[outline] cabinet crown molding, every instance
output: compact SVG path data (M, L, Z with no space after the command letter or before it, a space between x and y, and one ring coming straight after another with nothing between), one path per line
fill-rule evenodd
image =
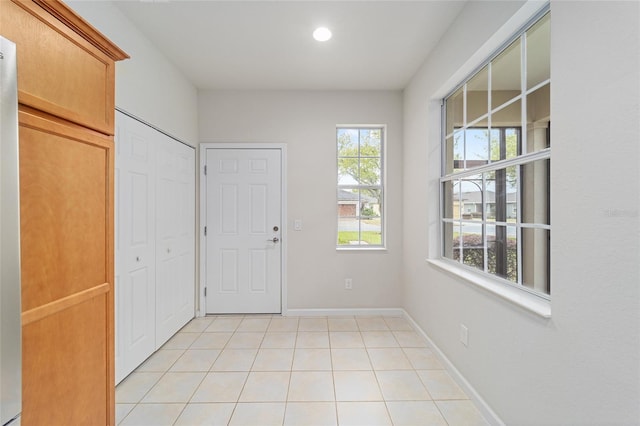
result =
M71 28L88 42L105 54L112 60L117 61L130 58L129 55L113 43L94 27L81 17L68 6L59 0L33 0L33 2L41 7L54 16L65 25ZM12 0L20 4L24 4L24 1Z

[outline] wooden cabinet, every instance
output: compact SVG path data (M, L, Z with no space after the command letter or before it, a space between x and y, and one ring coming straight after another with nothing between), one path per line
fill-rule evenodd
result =
M16 43L18 64L19 135L23 356L23 425L95 425L114 424L114 288L113 255L114 153L113 149L115 61L127 58L125 54L59 1L0 0L0 34Z

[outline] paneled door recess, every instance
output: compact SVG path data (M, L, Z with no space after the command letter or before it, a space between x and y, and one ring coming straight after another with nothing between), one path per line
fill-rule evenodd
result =
M121 112L116 112L116 356L116 383L121 381L192 318L195 310L195 150Z
M206 176L205 180L206 202L206 263L205 267L206 313L281 313L282 214L281 210L282 158L281 149L232 149L212 148L206 150Z
M20 226L22 292L22 425L115 425L114 366L114 286L113 143L115 62L128 56L58 0L0 0L0 35L14 42L17 48L19 127Z

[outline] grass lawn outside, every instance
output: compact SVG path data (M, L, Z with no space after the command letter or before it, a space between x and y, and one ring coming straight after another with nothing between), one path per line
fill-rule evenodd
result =
M360 239L357 231L340 231L338 234L338 245L350 245L350 242L358 242L359 240L363 243L374 245L381 245L381 233L373 231L363 231L361 234Z

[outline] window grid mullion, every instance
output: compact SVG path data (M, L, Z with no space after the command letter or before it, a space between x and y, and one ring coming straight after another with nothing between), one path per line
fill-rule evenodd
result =
M486 190L486 176L483 172L482 177L482 194L481 192L482 200L482 228L483 250L483 271L488 273L488 252L487 219L487 207L487 197L485 196Z
M459 172L455 172L440 178L441 182L468 177L482 173L489 172L513 166L521 165L544 159L550 159L551 152L551 148L546 148L546 149L518 156L510 159L502 160L476 167L468 170L464 170Z

